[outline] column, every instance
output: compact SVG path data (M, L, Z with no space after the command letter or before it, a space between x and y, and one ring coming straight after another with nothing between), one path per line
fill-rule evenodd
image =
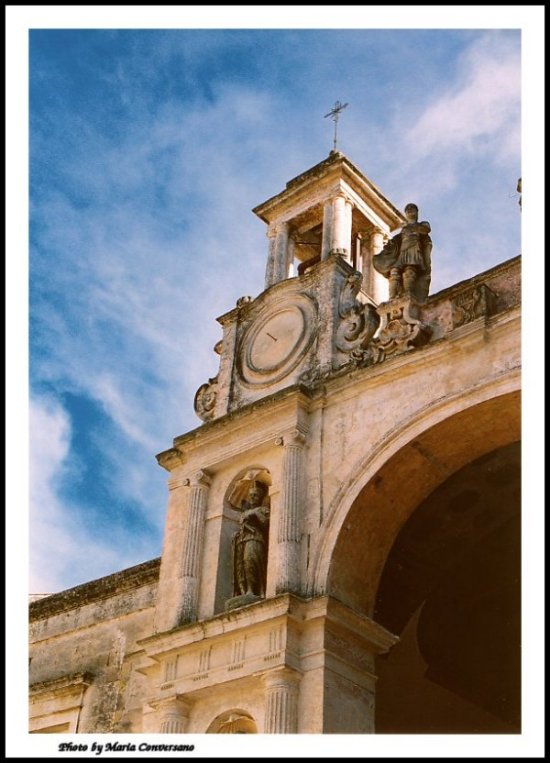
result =
M180 569L181 587L181 593L180 624L197 620L200 570L204 533L205 517L208 500L208 494L211 481L210 476L203 470L197 472L187 481L190 491L187 515L187 520L184 535Z
M277 230L275 226L269 226L266 234L269 240L268 249L268 255L266 267L265 284L266 289L274 283L275 253L275 246Z
M270 240L268 259L266 270L266 288L278 282L288 278L288 251L289 225L286 221L268 228L268 236Z
M295 431L279 439L277 443L284 446L283 479L281 495L281 506L278 527L278 571L276 588L277 593L290 591L299 592L300 584L299 547L301 534L300 529L300 514L303 504L303 450L305 442L305 435L296 429Z
M160 733L185 733L187 729L190 705L182 697L176 696L160 700L155 704L160 717L159 730Z
M324 204L323 213L322 243L321 250L321 259L323 260L327 258L330 252L332 239L332 214L333 208L331 199Z
M263 679L266 690L266 708L264 733L298 733L298 702L300 674L291 668L284 667L263 675Z
M294 261L295 245L295 234L290 234L288 238L286 251L285 270L285 278L297 275L296 271L291 274L291 267Z
M389 293L388 280L380 273L375 270L372 264L372 257L382 251L385 243L385 238L383 232L379 230L375 230L371 235L371 248L368 271L369 271L369 288L367 292L377 304L387 301Z
M343 256L349 263L350 255L352 224L352 203L342 194L340 194L333 199L331 252L337 252Z

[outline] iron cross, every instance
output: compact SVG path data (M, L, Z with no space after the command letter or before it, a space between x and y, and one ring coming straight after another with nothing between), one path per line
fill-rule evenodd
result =
M350 104L346 103L343 104L338 101L336 101L332 109L323 118L331 117L334 121L334 131L333 150L336 151L337 141L337 125L339 116L341 111L346 108Z

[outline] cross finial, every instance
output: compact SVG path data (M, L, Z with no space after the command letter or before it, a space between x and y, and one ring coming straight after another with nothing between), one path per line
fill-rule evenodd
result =
M339 116L341 111L346 108L350 104L346 103L343 104L338 101L336 101L334 105L330 111L323 118L331 117L334 121L334 131L333 150L336 151L337 141L337 125Z

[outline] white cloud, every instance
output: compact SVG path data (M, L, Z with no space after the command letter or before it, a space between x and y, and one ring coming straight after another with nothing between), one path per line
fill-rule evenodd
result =
M464 55L457 82L438 96L435 101L426 106L414 124L406 133L406 140L417 161L434 152L472 152L482 143L483 150L492 152L510 132L516 137L519 121L519 107L521 75L519 46L496 33L489 33L474 42ZM509 149L514 151L515 157L519 154L520 144L517 140L512 146L508 141Z

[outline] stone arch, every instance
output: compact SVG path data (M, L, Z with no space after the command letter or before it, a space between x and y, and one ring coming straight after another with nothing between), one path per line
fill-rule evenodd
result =
M326 529L321 540L308 588L309 592L317 595L328 593L359 612L372 616L381 571L398 531L422 500L451 475L470 461L501 446L520 439L519 377L496 380L449 398L418 413L373 447L356 466L334 499ZM357 543L357 537L364 539L364 544Z
M233 709L224 712L217 716L211 723L207 729L206 733L220 734L225 733L229 733L233 734L240 733L258 733L256 722L252 716L243 710L239 709Z
M447 479L418 506L399 531L386 561L378 588L374 613L374 620L400 638L391 651L376 658L376 732L385 733L516 733L520 732L521 613L521 450L519 441L501 447L470 462Z
M233 597L232 542L233 535L239 530L240 502L246 497L247 485L252 481L258 481L266 485L268 493L267 500L269 506L269 489L272 483L271 472L263 464L254 463L238 471L231 480L224 494L222 520L220 537L219 560L217 571L215 603L215 613L224 611L226 602Z

